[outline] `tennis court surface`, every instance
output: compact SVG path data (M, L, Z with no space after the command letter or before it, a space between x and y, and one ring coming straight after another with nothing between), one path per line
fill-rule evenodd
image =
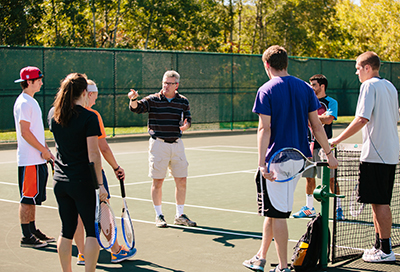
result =
M257 143L255 130L245 132L225 132L187 135L183 137L189 164L189 173L185 212L191 219L197 222L198 227L192 228L172 225L175 212L174 193L175 186L172 177L166 178L163 188L163 212L170 227L163 229L156 228L154 224L155 216L150 195L151 180L148 176L147 155L148 137L132 137L109 141L118 162L126 171L126 191L128 204L135 228L137 255L130 260L117 264L111 264L109 251L101 250L97 270L98 271L250 271L241 265L244 260L252 257L259 250L263 218L256 214L256 199L254 179L257 163ZM17 182L16 149L5 149L0 151L0 196L2 224L0 226L1 243L0 254L0 271L61 271L55 243L43 249L20 248L21 231L18 215L19 196ZM36 226L48 235L58 237L61 227L50 176L48 183L47 201L36 210ZM399 261L394 264L365 264L361 259L330 265L328 271L400 271ZM110 184L111 204L117 216L121 214L122 203L118 181L109 165L103 159L103 166ZM308 219L288 219L289 237L288 256L292 255L294 245L305 231ZM301 178L297 186L293 211L299 210L305 203L305 179ZM270 263L277 263L275 246L272 244L267 256L266 272L270 269ZM77 248L73 246L73 271L84 271L84 267L76 265ZM361 143L361 134L347 140L351 143ZM119 239L123 243L118 216ZM340 129L335 129L334 135L340 134ZM319 211L319 202L315 206ZM399 249L395 249L395 253L400 253Z

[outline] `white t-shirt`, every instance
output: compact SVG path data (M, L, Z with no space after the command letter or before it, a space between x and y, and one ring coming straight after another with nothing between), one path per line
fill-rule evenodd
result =
M399 119L399 110L397 90L392 83L385 79L375 77L366 81L361 85L356 112L356 116L368 119L370 121L362 128L363 144L360 161L376 163L397 164L399 160L399 140L397 128L397 123Z
M17 160L18 166L22 166L35 165L46 163L46 161L41 156L41 152L32 146L21 136L20 121L25 121L30 123L30 130L36 138L41 144L45 146L45 141L44 128L42 118L42 113L39 105L37 101L32 97L27 94L21 93L16 100L14 106L14 116L17 138L18 145L17 152Z

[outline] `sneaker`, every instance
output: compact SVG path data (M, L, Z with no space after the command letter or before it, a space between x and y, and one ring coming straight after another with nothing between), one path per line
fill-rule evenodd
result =
M83 254L79 253L78 254L77 259L78 257L77 264L78 265L85 265L85 259Z
M270 270L269 272L289 272L292 271L288 268L280 269L279 267L279 263L275 268Z
M374 247L370 248L372 249L368 249L364 250L364 252L362 257L364 260L364 256L371 255L373 255L379 250ZM366 256L365 258L367 258Z
M35 236L35 237L42 241L47 242L47 243L54 242L56 241L54 237L49 237L43 233L38 229L35 229L37 230L33 233Z
M197 226L196 222L192 221L184 214L183 213L180 217L175 216L174 223L176 225L183 225L191 227L195 227Z
M32 234L29 238L23 237L21 240L20 246L23 247L40 248L44 247L48 245L47 242L43 241L41 241L38 239L33 235Z
M336 220L339 221L345 221L345 219L342 208L340 206L338 209L337 207L336 214Z
M162 215L156 216L156 227L161 228L167 227L167 223L165 219L164 220L164 215L160 214Z
M392 251L388 254L384 253L381 249L377 250L372 254L363 254L363 255L362 259L366 262L370 262L374 263L381 262L395 262L396 260L396 258L393 251Z
M264 267L266 263L266 261L265 259L261 259L256 255L249 260L245 260L242 264L246 267L254 271L264 271Z
M137 253L137 249L135 248L130 249L132 250L128 250L125 246L121 246L119 253L115 253L111 252L111 262L114 263L118 263L123 261L132 257Z
M316 212L314 208L315 207L311 208L311 209L306 206L303 206L298 212L293 214L293 217L296 218L311 218L316 216Z

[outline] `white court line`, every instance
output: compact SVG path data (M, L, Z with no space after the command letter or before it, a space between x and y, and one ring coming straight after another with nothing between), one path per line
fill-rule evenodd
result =
M258 154L258 152L252 151L239 151L229 150L213 149L196 148L191 148L191 150L201 151L205 151L220 152L233 153L250 154Z
M218 173L208 174L193 176L189 176L186 178L190 179L195 178L199 178L215 176L228 175L232 174L245 173L250 173L254 175L257 169L252 169L248 170L243 170L230 172ZM150 181L142 181L129 183L125 183L126 186L131 185L136 185L141 184L152 183L151 179ZM115 185L109 185L109 187L118 187L121 185L117 184L113 184ZM165 181L170 181L175 180L172 178L166 178Z
M0 164L15 164L18 162L16 161L9 161L5 162L0 162Z
M185 150L194 150L220 152L227 152L246 153L251 153L251 154L256 153L258 152L244 152L238 151L218 150L213 150L210 148L230 148L253 149L257 149L257 147L253 147L235 146L215 145L211 146L208 146L192 147L185 148ZM121 152L117 152L113 154L115 155L120 155L137 154L148 153L147 149L146 151L141 151Z
M260 235L255 235L242 233L226 231L215 230L211 229L207 229L199 227L190 227L174 225L169 225L169 227L184 229L189 229L198 231L214 233L221 234L225 234L244 237L255 238L261 239L263 237ZM156 223L153 221L149 221L136 219L132 219L133 222L138 222L143 223L150 224L154 225ZM0 201L18 204L20 203L17 201L8 200L4 199L0 199ZM48 206L44 205L38 206L40 208L59 209L56 207ZM293 242L297 242L297 240L289 240L287 241ZM116 217L116 219L121 219L121 217Z
M251 212L245 211L235 210L220 208L203 206L187 204L185 204L185 206L190 207L204 209L212 210L229 212L247 214L258 214L255 212ZM139 201L148 202L152 202L152 200L151 199L147 199L130 197L126 197L126 199L134 200ZM163 204L174 205L175 207L176 203L174 202L170 202L162 201ZM15 186L19 184L17 184L4 182L0 182L0 184L10 185L14 185ZM111 197L116 198L123 198L119 195L111 195ZM51 187L46 187L47 190L53 190L53 188Z

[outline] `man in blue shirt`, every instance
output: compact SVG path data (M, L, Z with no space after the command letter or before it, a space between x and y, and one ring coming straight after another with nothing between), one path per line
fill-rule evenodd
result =
M293 193L299 177L284 183L275 182L274 173L269 173L265 162L278 150L285 147L293 147L298 149L306 156L311 156L311 152L307 141L308 121L310 122L316 138L326 153L330 168L337 168L337 162L332 153L324 130L318 118L317 111L320 104L310 85L299 79L289 75L287 71L288 57L286 50L280 46L275 45L270 47L264 52L262 59L266 72L270 80L258 89L253 111L259 115L259 123L257 136L258 140L258 172L256 176L259 215L266 217L264 221L262 242L259 251L252 259L244 261L243 265L255 271L264 270L266 255L271 242L274 237L279 263L271 272L289 272L290 270L287 266L287 252L288 232L286 219L290 216L293 202Z

